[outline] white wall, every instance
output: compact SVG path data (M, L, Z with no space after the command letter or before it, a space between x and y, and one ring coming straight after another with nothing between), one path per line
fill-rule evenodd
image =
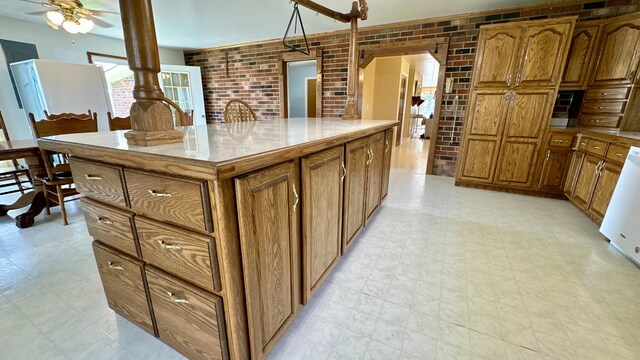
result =
M72 63L87 64L87 51L120 56L125 56L125 45L123 41L95 35L71 35L62 30L54 30L47 25L28 22L0 16L0 39L16 41L35 44L38 52L39 58L49 60ZM12 136L11 125L16 119L27 120L23 110L19 108L11 82L4 55L0 48L0 110L8 125L9 135ZM160 61L164 64L184 65L184 56L182 50L168 49L160 49Z
M316 78L317 65L315 60L309 61L292 62L288 63L288 72L287 77L288 83L287 87L288 95L288 103L289 109L288 113L290 118L299 117L307 117L307 109L305 105L307 100L306 85L306 78Z

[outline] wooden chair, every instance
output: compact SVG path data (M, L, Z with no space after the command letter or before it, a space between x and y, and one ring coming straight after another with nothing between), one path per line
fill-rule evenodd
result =
M132 129L130 116L124 117L112 117L112 116L111 112L107 112L107 114L109 125L110 131L123 130L127 130Z
M16 187L17 189L0 192L0 195L9 194L19 192L24 195L25 190L32 189L32 182L31 175L28 169L20 165L17 160L13 159L11 162L11 166L7 168L0 168L0 188ZM5 125L1 111L0 113L0 129L2 132L5 141L10 141L9 135ZM29 184L31 185L25 188L22 184ZM23 180L22 176L26 177L26 180Z
M224 111L224 116L225 122L229 123L233 122L256 121L257 119L256 115L253 109L245 102L241 100L237 99L231 99L227 104Z
M70 201L79 199L79 194L76 190L68 161L68 155L40 149L45 167L46 171L46 176L36 177L36 179L42 182L43 189L47 214L50 214L50 207L49 202L52 201L60 206L64 224L68 226L67 214L64 206L65 202L65 198L73 197ZM34 134L38 137L52 136L66 134L93 132L97 132L97 117L95 113L88 119L83 113L78 116L70 114L64 117L59 116L54 120L46 120L36 121L34 115L30 113L29 117Z
M87 113L79 114L71 113L49 114L45 109L44 112L46 120L55 120L63 118L67 118L71 117L76 118L82 120L89 120L93 118L96 114L94 112L93 117L90 108Z

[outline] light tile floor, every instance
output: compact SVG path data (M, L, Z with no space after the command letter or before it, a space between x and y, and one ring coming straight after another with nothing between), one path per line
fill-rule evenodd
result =
M554 359L640 359L640 270L613 248L598 234L597 227L567 202L454 187L452 179L422 175L422 162L395 156L390 193L382 208L272 353L269 359L483 359L487 360ZM180 355L108 309L93 259L89 237L76 202L69 207L71 225L63 227L57 210L51 217L39 216L35 227L18 231L10 217L0 218L0 359L180 359ZM413 161L421 168L397 165ZM403 146L420 146L413 141Z

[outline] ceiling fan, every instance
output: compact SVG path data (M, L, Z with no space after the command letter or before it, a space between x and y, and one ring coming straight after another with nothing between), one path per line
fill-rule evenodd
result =
M29 15L46 15L47 24L54 29L58 29L61 27L66 31L73 34L80 33L84 34L89 32L93 29L95 25L105 28L111 28L113 25L96 17L103 16L109 14L119 14L116 12L95 10L85 8L80 0L49 0L42 2L27 0L21 0L25 2L36 4L49 8L46 10L26 13Z

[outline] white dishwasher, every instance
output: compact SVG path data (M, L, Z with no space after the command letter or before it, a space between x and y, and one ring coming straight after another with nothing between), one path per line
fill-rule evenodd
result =
M637 264L640 265L640 147L631 147L601 226L599 231L608 238L612 244Z

